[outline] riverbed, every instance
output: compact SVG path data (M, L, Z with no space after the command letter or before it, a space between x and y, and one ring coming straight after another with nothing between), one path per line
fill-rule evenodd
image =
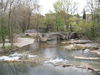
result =
M34 42L33 44L25 46L26 47L22 48L19 50L10 54L11 55L6 56L6 54L2 56L0 56L0 75L99 75L100 67L100 54L99 54L92 52L91 51L91 47L90 49L86 49L70 50L63 48L66 46L70 46L67 44L63 44L60 42L53 42L55 41L47 43L42 43Z

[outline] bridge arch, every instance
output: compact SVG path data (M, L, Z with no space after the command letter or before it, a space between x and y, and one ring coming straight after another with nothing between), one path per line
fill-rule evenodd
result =
M60 40L63 39L61 40L65 39L65 35L58 33L60 34L53 34L49 35L48 39L49 38L51 37L52 38L54 36L58 37L56 38Z

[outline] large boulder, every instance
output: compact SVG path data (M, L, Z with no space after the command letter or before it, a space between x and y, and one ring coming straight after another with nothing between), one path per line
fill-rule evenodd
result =
M66 46L61 47L67 50L82 50L87 49L94 50L98 50L100 46L100 44L94 43L90 43L86 44L70 44Z
M66 43L73 44L83 44L90 43L94 43L90 40L71 40Z

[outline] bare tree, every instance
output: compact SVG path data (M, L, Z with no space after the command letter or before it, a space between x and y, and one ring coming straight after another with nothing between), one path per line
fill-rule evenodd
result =
M65 9L66 13L71 14L75 14L77 10L77 3L72 0L61 0L62 4L62 7L64 11Z
M39 4L35 3L35 0L26 0L24 1L19 1L19 2L15 7L15 13L14 11L15 14L13 15L16 15L15 20L16 18L16 22L20 27L20 28L24 34L25 30L30 29L31 21L31 19L34 13L37 13L38 5ZM37 24L36 25L37 27Z

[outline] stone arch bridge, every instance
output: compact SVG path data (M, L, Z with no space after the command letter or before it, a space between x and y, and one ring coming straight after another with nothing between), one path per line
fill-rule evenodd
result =
M53 32L49 33L38 33L37 37L39 41L41 41L46 42L46 41L54 39L55 36L56 39L60 39L64 40L66 37L66 35L62 33L58 32Z
M70 39L74 39L78 38L79 39L80 38L80 34L76 32L52 32L48 33L38 33L37 35L37 39L40 41L45 42L49 40L56 39L65 40Z

